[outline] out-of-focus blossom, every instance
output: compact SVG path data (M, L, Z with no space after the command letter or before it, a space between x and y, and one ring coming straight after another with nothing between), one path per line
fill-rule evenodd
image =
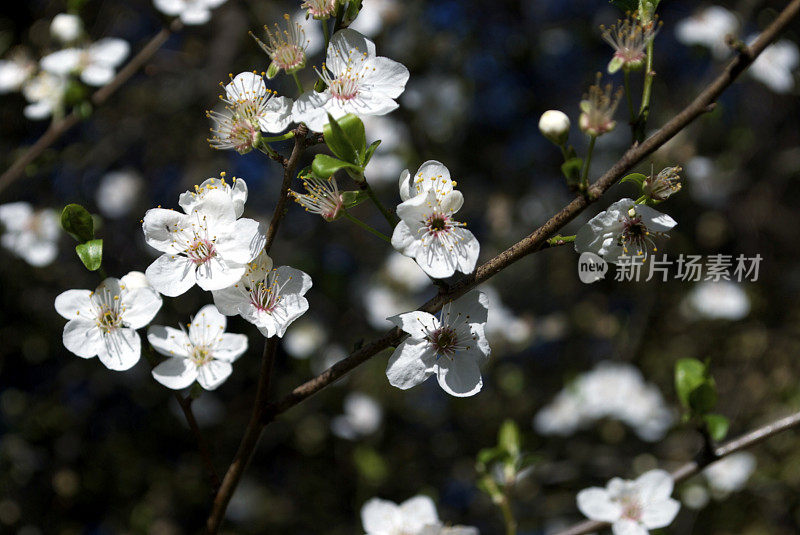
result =
M681 502L690 509L699 510L703 508L708 504L710 499L708 491L704 485L696 483L692 483L684 486L680 493Z
M334 418L331 423L331 430L338 437L349 440L355 440L372 434L378 430L383 420L383 411L380 405L374 398L359 392L347 394L344 401L344 414Z
M661 440L675 419L656 387L645 382L640 372L631 365L606 362L602 362L591 371L579 376L557 394L551 403L539 411L534 420L534 427L540 434L567 436L580 429L587 427L599 419L608 417L619 420L629 425L640 438L647 441Z
M67 78L45 71L41 71L35 76L27 80L22 87L22 92L29 103L24 109L24 115L30 120L39 120L63 113L63 104L67 83Z
M723 499L732 493L743 489L756 467L756 458L752 453L746 452L738 452L713 463L703 470L703 474L712 492L712 495L717 499Z
M800 64L800 51L795 43L784 39L769 45L758 57L749 68L747 72L754 78L763 83L773 91L780 94L788 94L795 88L794 72Z
M669 216L661 213L646 205L636 205L632 199L623 199L611 205L607 210L600 213L579 229L575 241L575 250L581 253L589 251L602 256L607 262L618 263L620 257L646 257L650 249L657 251L653 237L664 235L678 223Z
M374 43L355 30L345 29L337 32L331 39L327 53L327 60L320 75L327 87L323 92L309 91L300 96L295 104L293 112L295 122L305 122L311 130L321 132L328 121L328 113L337 120L350 112L360 116L375 115L384 115L396 109L398 105L395 99L402 94L409 77L409 70L398 62L377 55Z
M601 75L598 73L596 85L590 87L588 93L580 103L581 113L579 117L579 127L585 133L591 136L600 136L613 130L616 125L614 116L623 92L621 88L614 92L612 84L607 84L604 89L601 85Z
M53 19L50 26L50 33L55 39L63 43L70 43L77 40L83 34L83 23L78 15L66 13L58 13Z
M429 497L422 495L418 495L400 504L377 498L372 498L364 504L361 510L361 517L364 530L367 535L478 535L477 529L470 527L462 526L444 527L439 519L435 505Z
M108 84L114 77L116 69L125 59L129 55L130 47L127 41L116 38L104 38L84 48L69 48L54 52L42 58L40 62L42 69L58 76L65 77L72 74L77 74L84 83L93 86L102 86Z
M0 221L2 233L0 237L0 244L33 266L42 267L49 265L56 258L58 251L58 239L60 231L59 216L55 211L50 209L34 210L32 206L25 202L17 202L0 205Z
M746 317L750 311L750 299L740 285L729 281L720 281L716 282L704 281L695 286L686 297L683 304L683 310L687 316L708 319L716 319L736 321Z
M232 372L232 362L239 358L247 349L248 341L246 335L226 333L227 319L212 305L206 305L195 315L186 331L158 325L151 326L148 330L147 340L157 352L169 358L157 365L152 371L153 377L160 383L170 389L177 390L189 387L196 381L206 390L214 390L226 380Z
M504 306L496 289L488 284L484 284L479 289L486 294L489 301L492 305L489 310L486 327L486 336L493 347L502 343L519 347L530 341L533 335L532 325L527 321L516 316L508 307Z
M373 37L381 31L386 23L396 20L399 16L402 8L402 4L396 0L363 0L362 7L357 18L349 27L369 37Z
M165 15L179 17L182 22L187 25L199 25L204 24L210 20L211 16L211 10L225 3L228 0L153 0L154 6Z
M686 163L685 172L689 193L694 200L709 206L718 206L724 203L730 194L740 186L732 172L718 168L712 159L704 156L695 156Z
M0 59L0 94L8 93L20 90L25 82L36 72L37 67L35 62L31 59L26 51L19 49L7 55L6 59Z
M680 502L671 498L673 483L671 475L663 470L651 470L633 481L612 478L605 488L593 487L580 491L577 496L578 507L585 516L592 520L611 523L614 535L646 535L651 530L665 527L672 523L680 508Z
M96 192L96 203L102 215L113 219L122 217L130 213L133 208L145 185L143 180L139 174L131 170L111 171L103 176Z
M462 397L476 395L481 389L483 383L479 366L489 359L490 348L485 336L485 328L489 305L486 295L474 289L455 301L445 304L438 318L431 314L419 311L408 312L389 319L409 335L395 350L389 360L386 371L390 384L398 388L407 389L419 384L435 374L441 388L453 396Z
M408 143L408 132L405 125L389 116L364 116L362 119L364 123L368 145L378 140L382 142L365 168L365 175L372 186L393 182L403 169L404 163L401 153Z
M150 323L162 305L162 299L156 291L142 282L143 276L139 273L134 272L119 279L108 277L94 290L66 290L55 299L55 310L68 321L64 328L63 343L69 351L82 358L98 356L103 365L112 370L123 371L133 367L140 359L141 341L136 331Z
M363 299L363 303L367 313L367 319L371 326L376 329L386 329L393 325L387 318L398 314L413 308L417 305L407 294L389 286L382 282L374 282L367 285L362 293Z
M433 75L425 77L416 77L412 80L402 98L402 104L415 112L415 118L420 124L420 130L424 132L433 140L441 142L448 141L456 134L466 119L470 103L463 81L456 77L450 77L442 75Z
M608 28L601 26L602 36L605 41L609 43L614 50L614 54L608 66L608 72L613 73L621 69L625 71L642 69L647 56L646 49L648 42L653 39L658 31L659 26L654 19L644 23L634 16L629 17Z
M391 252L384 264L383 270L389 281L400 286L404 289L410 292L415 292L421 290L430 284L430 280L413 260L399 253Z
M726 34L736 36L739 26L739 22L735 14L720 6L710 6L695 14L691 17L678 22L675 28L676 37L682 43L689 46L698 45L709 48L715 58L722 59L730 53L730 49L725 41Z
M570 128L570 120L566 114L558 110L547 110L541 116L538 125L541 132L546 138L555 144L561 146L566 142Z
M328 335L323 326L315 320L302 320L297 322L293 328L283 337L283 348L292 357L298 359L307 359L322 348L327 341Z

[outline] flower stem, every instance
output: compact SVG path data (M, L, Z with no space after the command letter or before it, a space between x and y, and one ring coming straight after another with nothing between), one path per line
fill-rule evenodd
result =
M588 174L593 152L596 139L597 136L591 135L588 148L581 177L581 187L584 192L588 190Z
M272 158L278 161L282 160L282 156L278 153L263 139L259 146L259 150L260 150Z
M576 235L565 236L557 235L547 240L547 244L550 246L556 246L574 242L576 238Z
M351 215L344 209L343 213L347 219L348 219L365 230L385 241L388 243L391 243L391 239L387 236L355 217Z
M503 516L505 527L505 531L506 535L516 535L517 531L517 523L513 515L508 497L504 492L502 499L498 504Z
M631 126L634 129L636 118L632 100L632 94L630 88L630 73L628 69L624 69L624 86L628 109L629 109L629 114Z
M264 143L268 143L281 141L291 139L293 138L295 134L294 131L290 131L282 135L270 137L262 137L261 140Z
M645 70L645 75L642 98L639 114L635 122L635 137L637 141L643 141L646 124L649 116L651 94L652 92L652 85L654 77L653 64L654 40L652 36L648 41L646 50L647 56Z
M302 84L299 79L296 72L292 72L292 76L296 84L299 91L299 95L301 95L304 93L304 89Z
M394 228L399 221L399 218L383 206L383 205L377 197L372 189L364 177L363 181L359 182L359 187L366 192L370 199L382 214L389 224L392 229Z
M325 51L327 51L330 40L330 31L328 25L329 19L325 19L320 21L321 22L324 36L325 45L323 49Z

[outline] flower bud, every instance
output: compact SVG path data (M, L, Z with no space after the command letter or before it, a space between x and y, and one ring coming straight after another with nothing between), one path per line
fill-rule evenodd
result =
M50 28L51 35L60 42L69 43L77 40L83 32L83 25L81 20L77 15L64 13L60 13L54 17L51 23Z
M566 142L570 128L570 121L567 115L558 110L548 110L542 114L538 125L540 130L544 136L555 144L561 146Z

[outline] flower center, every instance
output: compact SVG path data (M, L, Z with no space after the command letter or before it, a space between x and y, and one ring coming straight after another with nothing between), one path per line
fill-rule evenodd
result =
M331 94L336 98L343 101L350 100L356 97L358 93L358 82L356 78L345 75L343 75L331 81L329 85Z
M651 233L642 221L641 217L638 215L631 216L627 214L622 221L623 225L623 229L620 238L620 243L623 247L623 252L627 255L631 255L640 256L646 254L647 250L652 247L653 251L656 251L655 243L651 237Z
M273 276L256 283L250 288L250 302L257 310L272 313L281 299L280 294L280 289L277 284L277 279Z
M100 310L97 321L98 326L105 332L107 333L115 329L121 325L122 320L118 313L118 311L108 307L107 305L103 305Z
M643 512L641 504L633 496L625 496L620 499L620 503L622 507L622 516L630 520L639 521Z
M201 366L213 360L212 351L208 347L204 346L194 346L191 352L190 357L193 362L198 366Z
M108 288L104 288L98 293L92 293L95 314L96 312L96 325L105 335L123 326L123 317L124 308L121 304L119 295L112 295Z
M458 337L455 331L452 327L445 325L428 334L428 341L433 345L437 353L437 357L444 356L450 358L454 356L458 349L461 349L458 344Z
M297 45L291 44L287 44L276 49L272 58L278 67L288 71L303 64L305 60L305 53L303 48Z
M186 252L187 255L196 265L203 264L212 259L216 254L214 246L212 242L206 239L197 238L189 247Z

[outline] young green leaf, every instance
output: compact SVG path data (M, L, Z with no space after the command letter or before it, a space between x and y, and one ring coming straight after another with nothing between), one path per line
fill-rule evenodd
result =
M641 173L632 173L627 175L620 180L620 183L632 182L637 184L641 188L644 182L648 177Z
M690 392L688 400L690 408L695 414L702 415L706 414L715 407L717 400L717 395L715 386L712 380L709 378Z
M355 191L346 191L341 193L342 202L345 209L350 209L358 205L369 198L367 191L357 190Z
M344 116L337 120L328 114L329 122L325 125L323 130L325 141L328 146L335 156L346 162L358 165L362 165L362 158L366 150L366 142L365 131L363 123L356 115L350 114Z
M709 434L714 441L718 442L722 440L726 437L730 423L726 417L718 414L707 414L703 418Z
M561 170L567 181L567 186L577 186L580 182L580 178L583 161L580 157L573 157L564 162L561 167Z
M677 360L675 367L675 385L677 394L681 402L687 409L691 408L689 397L693 391L706 381L707 373L705 364L696 359L688 358Z
M97 271L101 266L102 262L103 240L101 239L95 239L76 245L76 253L86 268L90 271Z
M382 140L377 140L371 144L367 147L364 159L364 168L368 164Z
M339 169L346 168L360 173L362 170L359 166L340 160L324 154L317 154L314 159L311 167L313 174L319 178L327 179L334 175Z
M94 227L91 214L79 204L69 204L63 210L60 219L61 227L80 243L86 242L94 238Z
M520 433L517 424L512 420L505 420L501 426L498 435L498 444L501 449L506 452L509 456L514 457L518 456L520 452Z

